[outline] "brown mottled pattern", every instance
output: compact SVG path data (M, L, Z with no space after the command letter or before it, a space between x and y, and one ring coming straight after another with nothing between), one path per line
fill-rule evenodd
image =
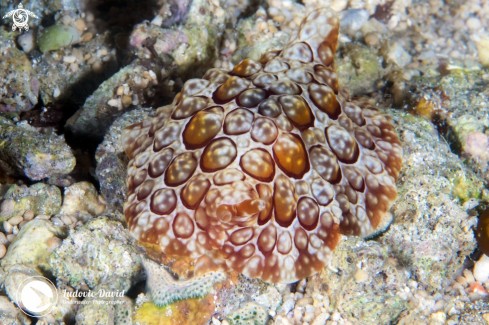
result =
M310 14L290 38L284 50L267 52L258 63L247 58L228 73L215 69L210 70L203 78L188 80L172 105L159 108L155 118L128 127L123 134L123 143L130 160L127 179L128 191L125 213L131 233L139 240L159 245L168 254L197 258L212 250L217 250L230 268L245 274L271 282L292 282L320 271L327 263L342 234L364 236L372 233L396 198L395 184L402 162L401 147L393 126L376 108L350 101L345 92L339 87L333 61L338 39L339 20L335 13L327 9L321 9Z

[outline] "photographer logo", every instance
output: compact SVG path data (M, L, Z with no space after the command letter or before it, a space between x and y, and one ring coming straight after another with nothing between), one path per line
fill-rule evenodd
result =
M56 288L51 281L41 276L36 276L34 277L30 277L23 281L17 290L16 301L17 304L27 315L35 317L40 317L50 313L53 308L56 304L58 299L58 293Z
M28 10L24 9L22 4L20 3L19 2L18 8L9 12L5 15L2 17L5 19L12 16L13 22L12 30L15 31L18 27L19 31L25 28L25 32L29 30L28 21L29 16L34 18L38 18L35 14Z

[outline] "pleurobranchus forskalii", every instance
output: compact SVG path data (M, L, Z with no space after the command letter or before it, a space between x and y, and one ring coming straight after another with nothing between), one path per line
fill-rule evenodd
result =
M158 108L155 117L133 125L124 130L122 140L124 148L130 159L127 180L128 189L125 214L130 232L140 241L158 245L165 254L198 258L217 251L223 265L249 276L272 282L290 283L317 273L330 261L332 252L342 235L368 236L374 231L397 197L395 183L402 164L402 151L398 137L389 119L376 108L351 101L339 85L334 62L339 30L339 17L330 9L319 9L308 15L289 39L284 50L266 52L258 62L247 58L228 72L217 69L210 69L202 79L189 79L171 105Z

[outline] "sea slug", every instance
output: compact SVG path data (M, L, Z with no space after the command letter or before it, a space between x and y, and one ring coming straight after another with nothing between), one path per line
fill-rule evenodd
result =
M171 105L159 108L155 117L129 127L123 133L123 146L130 159L127 178L128 196L125 206L125 214L131 234L140 241L159 245L166 254L197 258L216 249L227 266L250 277L257 277L269 282L290 283L319 272L329 261L341 235L367 236L374 231L396 198L396 182L402 161L402 151L398 137L389 119L377 109L349 99L348 93L339 86L334 61L339 29L339 18L331 9L319 9L308 15L291 35L284 49L265 53L258 63L247 58L228 72L217 69L210 69L202 79L189 79Z

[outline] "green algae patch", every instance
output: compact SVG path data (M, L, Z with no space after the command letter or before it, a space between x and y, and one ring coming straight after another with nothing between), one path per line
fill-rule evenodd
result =
M233 53L232 60L233 64L238 64L243 60L249 58L256 61L259 61L262 55L269 50L278 49L282 49L287 41L288 35L284 33L277 37L270 39L263 37L263 38L251 39L247 36L254 31L256 27L255 25L256 17L252 16L239 22L236 27L237 39L236 38L237 50ZM227 30L228 33L232 33L232 30Z
M248 303L238 310L228 315L228 320L231 325L265 325L268 320L268 315L267 310L263 307L257 304L252 302L248 302Z
M1 205L0 210L0 222L6 221L12 217L19 215L23 215L25 211L32 210L35 215L53 215L58 213L61 208L62 198L60 189L53 185L49 185L42 183L37 183L29 187L22 185L11 185L4 196L4 200Z
M53 25L45 29L43 34L39 37L38 44L41 52L46 52L60 49L66 46L76 43L80 41L80 35L78 31L74 28L70 26L60 25Z
M208 324L215 309L215 304L213 300L213 295L209 295L202 299L189 299L171 304L164 307L157 307L153 302L147 302L134 312L134 323L142 325L169 325L184 324L201 325Z
M483 182L473 174L467 176L467 175L459 173L452 181L453 187L453 192L454 196L458 198L462 204L463 203L471 199L481 199L482 190L484 187Z
M358 300L349 301L352 310L363 310L359 315L362 323L373 324L375 323L380 324L386 324L397 318L403 310L408 309L408 302L403 300L398 296L393 296L378 294L372 294L368 295L362 295Z
M386 73L386 70L382 68L382 59L376 51L362 44L354 42L339 49L335 57L336 69L338 77L338 81L340 85L344 85L349 91L351 95L370 93L374 90L376 83L375 81L382 79Z

